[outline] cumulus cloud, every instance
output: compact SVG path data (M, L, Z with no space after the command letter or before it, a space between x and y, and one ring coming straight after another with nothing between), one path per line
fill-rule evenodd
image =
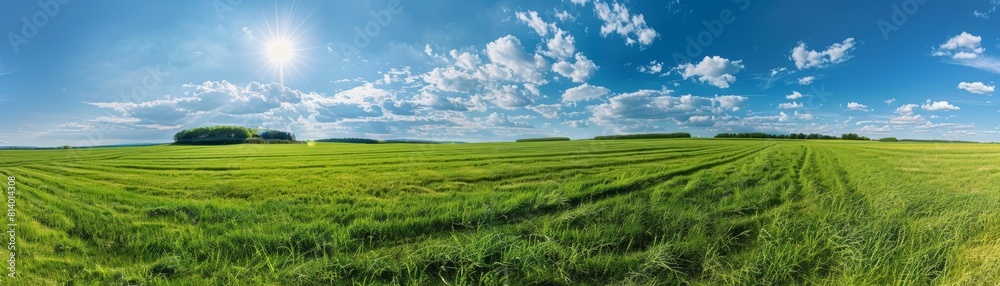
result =
M931 100L927 100L925 104L921 106L922 109L930 111L953 111L960 110L960 108L956 106L952 105L947 101L942 101L932 102Z
M895 112L898 116L891 119L890 122L894 124L908 125L913 124L921 124L927 122L927 119L920 115L914 114L914 110L921 107L915 104L906 104L897 108Z
M792 94L786 96L786 99L791 100L799 99L804 97L803 94L800 93L794 90Z
M561 109L562 105L560 104L551 104L553 105L539 104L541 105L529 106L525 107L530 110L534 111L538 113L543 117L549 119L558 119L558 114Z
M810 85L814 82L815 78L814 76L807 76L798 79L798 83L801 85Z
M607 94L611 91L605 87L597 86L592 86L588 84L584 84L577 87L571 88L565 91L562 97L562 102L572 102L592 99L600 97Z
M895 111L895 113L902 115L911 115L914 113L914 109L919 107L921 107L915 104L905 104L905 105L898 107Z
M642 46L649 46L658 37L658 33L647 25L642 14L631 14L628 8L623 4L616 2L609 6L607 3L595 0L595 11L599 19L603 21L601 28L601 35L605 37L614 33L626 38L626 44L630 46L638 42ZM585 2L579 4L584 4Z
M847 105L848 109L856 111L871 111L867 105L862 104L855 102L849 102Z
M497 127L520 128L532 128L534 127L525 122L520 122L512 121L510 117L502 113L493 112L485 118L485 122L490 126Z
M741 60L733 61L718 56L710 57L706 56L701 62L696 65L691 63L683 64L673 69L681 73L682 77L686 79L694 77L701 81L715 86L721 88L729 88L730 84L736 81L735 74L739 73L744 67Z
M984 54L985 50L981 44L983 38L964 32L949 39L944 43L937 47L932 53L933 56L945 57L949 58L948 63L957 64L1000 74L1000 59L995 58Z
M121 116L94 119L104 121L127 125L133 128L172 129L188 126L199 126L206 123L223 123L274 128L280 128L307 118L319 123L332 122L353 118L381 117L385 115L381 105L394 99L393 93L376 88L370 83L339 92L331 96L302 92L274 83L267 84L254 82L241 86L225 81L209 81L199 84L187 84L182 86L183 96L174 97L144 102L117 102L89 103L97 107L113 109L121 114Z
M513 74L505 73L499 75L503 77L515 77L519 78L525 82L540 84L545 82L542 72L548 68L548 64L546 60L539 55L532 56L525 52L519 39L511 35L507 35L487 44L486 53L491 62L496 64L514 73Z
M811 114L804 113L800 113L797 111L794 112L794 117L800 120L805 121L810 121L815 119L815 116Z
M636 92L623 94L610 98L608 102L588 107L592 114L591 121L600 125L632 124L642 122L661 120L670 120L679 124L691 124L704 125L705 116L716 115L722 115L728 112L737 111L746 106L749 98L734 95L710 97L702 97L690 95L676 96L669 95L672 91L664 89L662 90L641 90Z
M981 46L982 37L973 35L963 31L962 33L949 39L944 43L940 45L934 53L935 56L949 56L956 60L969 60L978 58L986 49Z
M532 103L534 95L529 90L516 85L504 85L497 87L487 87L486 92L482 97L486 100L503 109L512 109L526 106Z
M891 123L896 124L905 125L922 124L927 122L927 119L920 115L901 115L891 119Z
M972 93L981 94L989 94L995 91L995 85L988 85L981 82L971 82L973 83L965 82L961 82L958 86L959 89L965 90Z
M643 73L654 74L658 74L662 72L663 70L663 63L653 60L655 61L651 61L648 65L644 65L637 68L638 71Z
M555 33L552 39L548 40L546 44L547 49L543 54L556 59L563 60L573 56L575 52L575 40L573 36L560 29L555 29Z
M792 102L788 103L782 103L778 105L778 108L781 109L795 109L802 108L804 105L801 103L795 102Z
M519 12L515 13L516 17L522 22L526 24L533 29L539 35L543 37L547 36L550 30L554 30L555 28L554 24L547 23L541 19L536 11L530 11L527 13L523 12Z
M556 14L557 19L558 19L563 22L571 21L575 20L575 16L574 16L567 11L557 11Z
M577 53L575 57L576 63L571 64L567 61L561 61L551 66L553 71L565 77L569 78L574 82L580 83L584 82L591 77L598 68L596 64L581 53Z
M802 42L792 50L791 58L795 63L796 67L801 70L812 68L823 68L835 64L841 63L851 58L850 52L855 49L855 42L854 38L849 38L840 43L835 43L823 51L808 50L806 44Z

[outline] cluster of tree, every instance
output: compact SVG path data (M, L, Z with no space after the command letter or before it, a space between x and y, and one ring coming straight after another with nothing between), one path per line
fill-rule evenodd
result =
M880 142L899 142L899 140L897 138L893 137L887 137L885 138L879 139Z
M295 136L293 133L289 132L273 130L265 130L259 134L259 137L265 140L280 140L295 141Z
M779 135L757 132L753 133L722 133L715 136L715 138L742 138L765 139L788 139L831 140L839 139L838 137L832 136L813 133L808 135L803 133L783 135Z
M654 139L677 138L690 138L693 136L689 133L651 133L647 134L640 134L620 135L602 136L598 136L594 137L594 140L618 140L641 139Z
M293 140L275 139L264 139L260 137L255 137L246 139L241 143L250 144L284 144L303 143L298 141ZM241 144L240 142L235 144Z
M517 139L516 142L537 142L556 141L570 141L571 139L567 137L544 137L542 138L529 138Z
M315 140L317 142L341 143L349 143L370 144L375 144L380 143L378 140L362 138L332 138L328 139Z
M845 140L852 140L867 141L871 141L871 139L867 137L852 133L847 133L849 134L843 134L840 139Z
M256 130L239 126L209 126L207 127L202 127L186 130L182 130L174 135L174 140L178 142L187 140L206 139L221 139L225 138L230 139L246 139L254 137Z
M257 134L255 129L238 126L209 126L180 131L174 135L174 144L191 145L216 145L239 144L279 144L296 143L294 134L287 132L269 130L265 131L261 134Z

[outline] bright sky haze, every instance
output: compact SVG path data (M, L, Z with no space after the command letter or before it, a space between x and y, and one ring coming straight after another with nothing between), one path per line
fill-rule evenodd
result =
M0 106L0 145L73 146L168 142L178 130L210 125L234 125L292 131L301 139L350 138L503 141L526 137L557 136L588 138L599 135L653 132L684 132L710 137L723 132L858 134L874 138L886 137L986 141L1000 141L1000 109L994 100L996 83L1000 77L1000 0L937 1L925 0L765 1L761 0L663 1L556 0L538 1L437 1L385 0L363 1L94 1L40 0L0 3Z

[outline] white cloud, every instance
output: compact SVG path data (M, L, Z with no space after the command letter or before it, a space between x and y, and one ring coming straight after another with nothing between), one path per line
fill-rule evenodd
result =
M778 121L781 122L786 122L790 121L790 117L785 113L784 112L780 112L779 114Z
M895 111L895 113L902 115L911 115L914 113L914 109L919 107L921 107L915 104L905 104L905 105L898 107Z
M891 124L905 125L922 124L928 122L926 118L921 115L914 114L915 109L921 106L914 104L906 104L897 108L894 113L898 115L890 120Z
M800 113L797 111L795 111L794 114L795 117L800 120L806 121L810 121L815 119L815 116L811 114L801 113Z
M996 13L998 7L1000 7L1000 0L990 0L989 3L989 9L987 9L983 11L975 10L973 11L973 15L978 18L986 19L990 19L991 15L995 13Z
M814 82L815 78L814 76L807 76L798 79L798 83L801 85L810 85Z
M563 60L573 56L575 52L575 40L573 36L560 29L555 29L554 37L546 42L547 51L542 53L548 56L556 59Z
M794 90L792 94L786 96L786 99L791 100L799 99L804 97L802 94Z
M546 83L545 82L542 72L548 69L548 63L539 55L532 56L524 52L523 48L519 39L511 35L507 35L487 44L486 50L487 56L492 62L513 72L513 76L521 79L525 82L540 84Z
M480 79L477 78L472 74L467 73L455 68L454 66L436 68L420 76L422 79L431 86L438 90L453 92L468 92L479 87L480 85Z
M556 29L554 24L547 23L541 19L536 11L529 11L528 13L520 12L516 12L516 17L522 22L526 24L533 29L534 29L537 34L543 37L547 36L550 30Z
M895 103L896 99L894 98L890 98L892 99L888 99L884 101L887 105L891 105L891 104Z
M642 46L648 46L658 37L658 33L647 25L642 14L631 14L625 5L615 2L610 6L603 2L594 0L595 10L599 19L603 21L601 28L601 35L605 37L611 33L615 33L626 38L626 44L631 45L637 42Z
M552 70L565 77L569 78L574 82L580 83L584 82L591 77L598 68L594 62L588 59L581 53L577 53L575 57L576 61L573 65L566 61L560 61L552 66Z
M561 109L562 105L560 104L554 104L550 105L540 104L541 105L529 106L525 107L530 110L534 111L538 113L543 117L549 119L554 119L558 118L558 113Z
M498 127L519 128L532 128L534 127L525 122L521 122L511 121L512 118L502 113L493 112L489 116L485 118L485 122L486 122L488 126Z
M579 5L584 5L589 1L587 0L570 0L571 3Z
M847 105L848 109L858 111L871 111L867 105L862 104L855 102L849 102Z
M453 50L448 54L453 58L455 65L463 70L470 71L475 70L482 62L479 55L466 52L459 53L457 50Z
M958 86L959 89L962 89L972 93L981 94L987 94L992 93L996 90L994 85L988 85L981 82L974 82L970 83L966 82L961 82Z
M575 21L575 16L574 16L567 11L557 11L556 14L557 19L558 19L563 22L571 21Z
M665 89L661 90L641 90L636 92L622 94L611 98L605 103L588 107L592 114L591 121L600 125L609 126L634 124L667 119L679 124L703 124L706 117L698 117L691 121L694 116L720 115L733 111L737 111L746 106L748 101L748 97L730 95L726 96L702 97L690 95L676 96L670 96L671 90Z
M663 63L653 60L655 61L651 61L648 65L644 65L637 68L638 71L641 72L651 74L657 74L662 72L663 64Z
M956 106L950 104L946 101L942 101L932 102L931 100L927 100L925 104L921 106L922 109L930 111L953 111L960 110L960 108Z
M781 109L793 109L802 108L804 105L801 103L796 102L793 102L789 103L782 103L778 105L778 108Z
M920 115L902 115L891 119L891 123L896 124L904 125L921 124L926 123L927 119Z
M802 42L792 50L791 58L795 63L797 68L801 70L812 68L823 68L835 64L841 63L848 60L852 57L850 53L855 47L855 42L854 38L849 38L840 43L836 43L832 45L826 50L822 51L808 50L806 44Z
M597 98L607 94L611 91L605 87L597 86L592 86L588 84L584 84L577 87L571 88L565 91L562 97L562 102L572 102Z
M728 88L730 84L736 81L735 74L739 73L744 67L741 60L733 61L718 56L710 57L706 56L701 62L696 65L690 63L679 65L674 69L680 72L684 79L695 77L702 82L706 82L720 88Z
M949 63L971 67L991 72L1000 74L1000 59L988 56L984 54L985 50L981 45L982 38L962 31L962 33L949 39L933 51L932 56L948 57L950 59Z
M532 103L533 94L531 94L530 90L524 89L516 85L503 85L498 87L488 86L485 93L482 97L484 99L503 109L512 109L526 106Z
M940 45L934 55L937 56L950 56L956 60L970 60L979 57L985 50L981 45L982 38L963 31L962 33L949 39L945 43Z
M253 34L253 32L250 28L246 27L243 27L242 30L243 31L246 38L251 39L256 39Z

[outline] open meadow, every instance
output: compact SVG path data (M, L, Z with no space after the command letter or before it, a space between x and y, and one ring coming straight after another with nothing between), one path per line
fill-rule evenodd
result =
M328 143L280 145L167 146L22 151L0 151L0 174L16 177L17 282L21 285L135 285L320 284L578 285L743 284L965 284L998 285L1000 276L1000 145L774 140L670 139L640 140L459 144L354 144Z

